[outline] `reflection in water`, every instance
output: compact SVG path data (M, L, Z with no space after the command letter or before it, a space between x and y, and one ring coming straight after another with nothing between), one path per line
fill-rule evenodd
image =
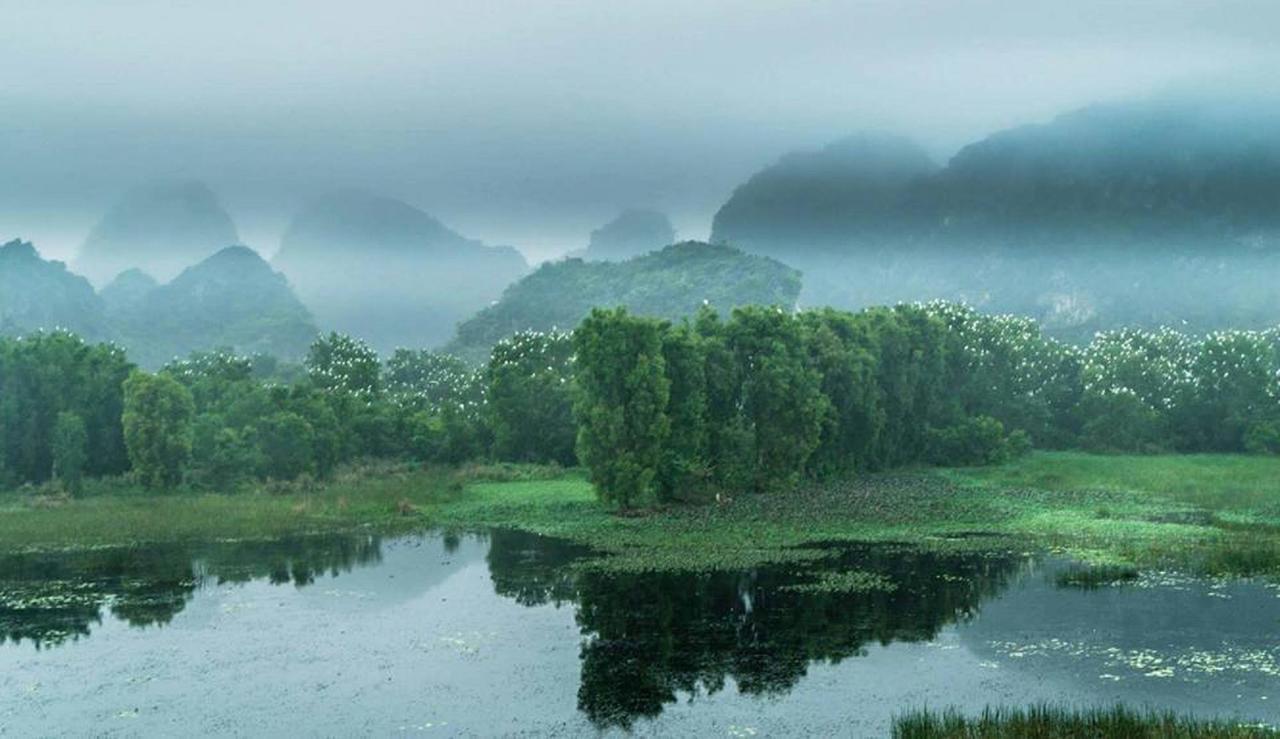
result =
M763 567L743 572L614 574L565 567L585 552L564 542L516 532L494 532L488 559L496 591L526 605L574 600L583 636L578 707L598 726L629 726L636 718L656 716L680 694L716 693L731 679L745 695L785 693L804 676L811 661L836 661L859 654L866 644L933 639L944 625L973 615L980 601L1000 591L1025 560L1012 554L943 554L896 547L857 547L817 566ZM866 592L815 592L792 587L812 580L823 571L846 571L855 569L884 575L896 587Z
M185 607L197 589L209 584L239 583L261 578L277 584L309 585L318 575L350 571L353 567L378 563L382 557L379 538L367 536L314 536L271 541L189 545L142 546L69 553L37 553L0 556L0 642L29 640L38 647L54 646L89 634L91 626L100 622L104 606L115 617L135 627L167 624Z
M943 626L972 615L981 601L1002 589L1024 560L1012 554L943 554L898 547L854 547L814 564L765 567L740 572L613 574L575 565L594 556L589 549L566 541L499 529L490 533L487 564L495 593L526 606L573 604L581 633L579 708L596 726L630 726L637 718L657 716L680 695L710 694L722 690L730 680L746 695L780 694L793 688L814 661L837 661L858 654L868 644L932 639ZM42 648L87 636L106 608L116 618L136 627L168 624L203 587L260 580L304 587L326 573L335 574L382 561L382 542L374 536L314 536L275 541L137 547L74 553L13 555L0 558L0 642L27 640ZM815 582L821 574L854 570L875 573L894 586L866 592L823 592L794 587ZM445 553L455 552L461 542L455 534L440 538Z

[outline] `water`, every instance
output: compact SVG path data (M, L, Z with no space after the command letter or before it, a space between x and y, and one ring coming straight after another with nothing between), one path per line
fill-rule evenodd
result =
M1280 724L1280 596L1263 582L1209 582L1166 574L1089 590L1059 585L1066 563L1014 553L933 555L901 547L850 547L821 563L718 574L606 575L582 567L592 553L563 541L498 530L486 536L431 535L385 540L369 536L316 537L271 543L180 546L0 558L0 735L109 735L592 734L626 730L643 734L750 737L785 733L883 735L894 713L921 705L979 710L986 705L1046 701L1106 705L1117 701ZM855 593L805 590L823 572L853 568L878 573L892 588Z

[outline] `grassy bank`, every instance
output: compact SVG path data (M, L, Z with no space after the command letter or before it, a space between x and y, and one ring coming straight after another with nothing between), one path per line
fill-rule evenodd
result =
M895 720L891 735L897 739L994 739L1008 737L1024 737L1034 739L1065 739L1099 737L1206 739L1236 739L1277 736L1277 732L1268 728L1242 725L1224 721L1200 720L1169 713L1143 712L1121 707L1077 710L1050 706L1042 706L1025 709L989 709L974 718L953 711L941 712L922 710L903 715Z
M146 541L255 538L366 527L392 532L432 526L456 528L512 527L569 538L614 554L606 566L627 569L655 569L729 567L823 556L821 548L804 546L830 541L900 541L942 546L1052 547L1110 567L1173 567L1211 574L1280 574L1280 458L1233 456L1104 457L1082 454L1038 453L1005 466L868 476L810 485L781 496L744 496L719 504L675 507L641 516L617 516L598 504L587 481L578 473L531 468L485 467L456 470L384 466L345 471L326 484L224 495L183 493L153 495L119 489L64 502L11 494L0 498L0 550L114 545Z

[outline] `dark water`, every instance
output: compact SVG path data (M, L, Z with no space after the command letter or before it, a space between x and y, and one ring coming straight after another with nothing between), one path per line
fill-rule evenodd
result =
M596 734L603 730L649 734L747 737L781 734L882 735L896 712L922 705L979 710L986 705L1049 701L1088 704L1132 703L1280 724L1280 593L1261 582L1209 582L1164 574L1089 590L1059 585L1066 563L1011 553L935 554L901 547L847 548L820 563L713 574L605 575L580 566L592 554L565 542L505 530L481 537L434 535L387 540L366 536L319 537L267 543L178 546L0 558L0 735L103 735ZM856 570L875 572L888 587L858 593L813 591L824 572Z

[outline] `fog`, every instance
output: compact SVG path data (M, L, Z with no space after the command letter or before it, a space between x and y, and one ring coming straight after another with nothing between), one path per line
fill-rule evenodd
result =
M999 128L1041 120L1080 105L1258 76L1280 64L1273 33L1280 24L1280 6L1266 0L1227 2L860 2L608 2L573 0L551 4L480 1L208 3L141 1L106 4L68 1L0 3L0 236L31 239L47 257L70 259L104 209L126 189L158 179L199 179L218 192L246 242L269 256L297 208L318 194L339 187L360 187L409 201L470 238L517 246L533 261L584 247L590 233L626 207L656 208L669 214L681 238L707 238L712 216L737 183L790 149L812 147L865 128L888 129L914 138L941 162L963 144Z

